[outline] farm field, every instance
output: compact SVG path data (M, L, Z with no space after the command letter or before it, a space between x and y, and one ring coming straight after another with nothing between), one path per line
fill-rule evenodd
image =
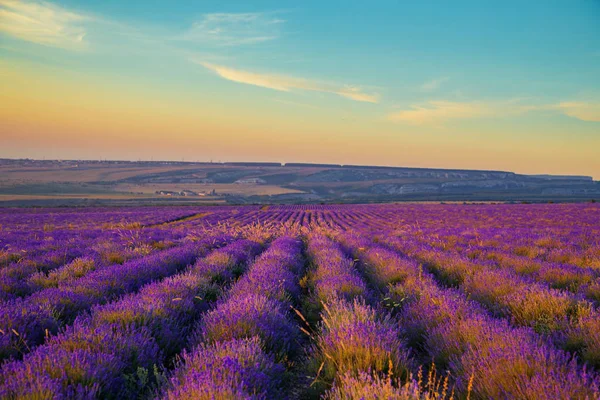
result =
M451 399L600 399L600 206L592 203L570 204L427 204L216 206L0 209L0 399Z
M117 206L194 205L198 206L222 204L236 205L255 204L360 203L406 201L478 201L587 201L598 198L600 187L598 182L587 176L524 175L505 171L459 170L340 165L257 163L214 163L96 161L24 160L0 159L0 207Z

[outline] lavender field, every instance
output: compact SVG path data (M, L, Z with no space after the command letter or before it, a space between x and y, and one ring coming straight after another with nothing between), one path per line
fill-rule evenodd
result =
M0 399L505 399L600 399L600 205L588 204L503 205L424 204L202 207L92 208L70 209L0 209Z

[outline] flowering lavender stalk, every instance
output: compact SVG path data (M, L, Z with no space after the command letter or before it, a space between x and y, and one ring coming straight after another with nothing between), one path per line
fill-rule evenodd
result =
M350 373L345 373L340 376L338 381L334 385L332 389L323 396L323 400L378 400L383 399L406 400L438 400L453 399L452 394L448 393L447 380L442 379L427 385L425 389L421 388L418 381L411 379L404 383L390 375L383 377L378 375L360 371L358 375Z
M467 205L389 204L381 205L330 205L94 208L86 209L0 209L0 358L13 359L0 366L0 398L129 398L146 395L162 377L151 370L169 364L186 343L191 343L161 395L171 398L276 398L304 394L315 376L315 393L334 399L404 398L440 398L440 392L430 393L400 374L413 363L402 358L408 347L415 362L450 371L446 382L459 398L591 399L599 397L600 344L598 307L600 300L600 207L596 204ZM278 237L304 235L308 240L307 253L313 268L304 276L300 242L288 238L277 241L244 276L247 255L255 245L235 244L212 253L189 268L160 265L176 260L157 257L189 242L222 234L251 238L264 244ZM310 323L313 346L305 361L299 330L291 317L290 304L298 307ZM332 359L349 367L338 372ZM309 369L295 368L307 361Z
M0 398L62 398L66 399L75 394L85 398L105 397L108 392L118 397L128 396L123 374L135 371L139 368L151 369L154 364L162 362L162 356L153 338L146 329L136 328L125 328L108 324L90 328L90 320L80 319L63 333L51 339L48 344L41 346L33 352L26 355L22 361L14 361L4 364L0 373Z
M290 319L286 312L287 310L282 304L261 294L250 293L245 296L238 296L221 304L213 311L209 312L202 321L201 330L205 341L210 343L227 341L236 338L246 338L256 336L260 337L266 349L284 358L289 354L297 350L298 328Z
M391 373L397 376L405 375L412 366L408 352L399 337L395 321L386 314L378 311L357 299L350 303L342 299L332 299L325 306L325 310L322 314L322 331L317 340L317 347L316 352L318 361L323 364L320 378L331 383L339 375L348 372L356 374L360 371L371 371L375 373Z
M235 339L210 345L201 344L191 353L184 353L182 364L171 378L169 384L170 389L166 392L162 398L172 400L250 399L263 399L280 398L282 394L282 377L286 371L283 365L276 363L271 355L265 353L261 346L261 341L256 337L242 339Z
M141 368L145 372L153 365L161 365L165 352L168 357L181 348L192 322L202 310L206 308L205 295L214 278L227 266L231 269L245 262L259 251L260 245L242 239L198 261L188 272L146 286L139 293L131 294L116 302L93 308L90 316L79 319L63 333L51 339L49 344L40 347L20 362L16 361L10 364L7 374L0 373L0 389L17 396L43 396L47 387L40 380L51 383L53 395L68 397L70 393L81 391L95 397L109 397L130 396L132 390L141 390L145 387L129 387L123 379L124 375L135 373ZM26 371L27 376L15 382L11 381L10 374ZM98 354L111 354L106 360L88 359ZM136 343L133 347L122 347L122 341ZM210 265L215 265L214 273L210 274ZM77 369L69 369L70 361ZM84 364L77 364L82 359Z
M418 266L414 260L401 256L385 247L374 244L369 240L363 236L357 235L340 235L340 240L360 262L363 269L368 280L383 293L385 293L389 285L395 285L403 282L409 276L413 274L417 270Z
M209 342L225 341L230 339L260 336L267 349L275 352L283 357L296 350L297 328L287 314L290 298L298 295L300 291L298 284L298 275L303 263L301 255L301 241L284 237L276 240L267 251L258 258L245 276L236 283L223 301L202 320L200 330L205 339Z
M417 249L412 252L418 260L424 262L439 279L447 283L453 282L456 286L489 309L496 315L509 318L515 326L526 326L534 328L538 333L549 333L563 329L568 326L567 317L576 311L578 303L576 298L566 292L546 287L540 284L520 276L509 270L490 270L484 266L471 263L470 261L458 256L428 249Z
M18 261L0 269L0 287L3 289L0 292L0 300L8 300L27 295L31 292L27 279L36 273L49 271L61 265L69 262L82 254L80 249L69 248L64 250L53 250L37 257L30 258Z
M168 238L176 238L178 234L167 231L158 232L154 229L148 228L143 231L137 230L131 236L114 231L80 230L76 236L70 231L52 232L52 237L46 237L42 240L33 240L26 236L21 240L10 236L6 238L6 242L17 241L12 245L18 245L20 251L4 252L0 249L0 261L4 260L13 261L0 270L0 300L8 300L29 295L47 287L56 287L57 279L68 278L71 272L77 277L77 263L71 265L71 261L81 257L94 260L95 268L110 266L114 264L121 264L126 261L148 255L156 250L168 248L174 244ZM60 270L64 270L67 274L63 274Z
M257 259L248 272L233 287L231 291L215 309L207 314L199 324L195 347L185 358L185 362L176 369L168 387L164 391L163 398L189 398L212 399L216 393L222 393L225 398L272 398L281 392L281 374L285 369L280 363L275 364L273 360L284 360L296 354L299 331L286 312L289 305L289 299L299 292L297 280L303 265L301 241L286 236L274 241L266 252ZM239 352L241 356L233 358L232 354Z
M593 398L598 395L598 378L577 365L576 359L564 352L558 351L544 344L528 338L527 333L508 329L500 325L487 324L484 328L483 335L479 336L477 345L468 346L466 351L450 361L450 369L456 373L458 390L465 391L467 384L466 377L474 373L473 393L478 397L485 398L497 398L558 399Z
M148 328L167 357L171 356L181 349L185 342L193 322L209 305L219 294L221 289L245 270L247 262L253 258L261 249L260 244L247 240L238 240L220 249L214 251L206 257L200 259L186 272L147 285L138 293L131 293L118 301L92 308L92 321L96 324L110 323L124 326L144 326Z
M345 255L339 245L324 236L312 236L309 241L307 252L311 261L316 267L312 272L311 280L315 291L316 297L315 301L322 302L335 298L340 297L351 300L357 297L361 297L365 298L370 296L367 287L354 267L354 262Z
M72 321L78 313L87 309L96 304L106 302L122 294L134 291L153 280L171 275L194 261L196 257L223 243L223 238L212 238L198 244L191 244L165 251L142 259L129 262L112 268L95 271L73 282L67 282L62 286L41 291L24 300L18 300L0 304L0 357L5 358L25 353L42 342L47 332L55 333L60 323Z
M582 360L597 370L600 370L600 313L597 309L589 308L579 310L577 317L573 318L572 322L566 329L563 336L558 337L559 343L564 349L574 352L579 355Z
M403 283L392 288L390 292L391 297L410 299L403 307L400 314L402 326L407 333L412 345L426 349L427 358L435 360L436 364L449 369L456 380L456 389L465 395L469 388L469 383L473 382L472 393L482 398L496 398L506 396L512 398L585 398L582 394L592 397L598 391L598 377L589 373L567 354L552 348L530 329L512 327L507 321L493 318L483 309L471 301L466 300L462 294L456 290L439 288L432 277L415 269ZM549 392L557 397L543 397Z
M335 382L345 374L356 375L367 370L377 376L384 374L406 375L412 364L404 343L399 338L395 322L385 311L376 309L366 304L365 299L374 303L374 299L369 293L364 283L353 266L353 261L346 257L337 243L323 237L312 237L309 241L309 254L317 269L313 273L313 282L316 291L322 298L324 310L321 314L320 332L313 350L313 369L319 381L325 384ZM361 291L347 291L343 289L349 286L344 281L353 283L353 288L361 287ZM362 245L364 241L344 242L351 247L358 246L363 250ZM332 274L340 278L336 279Z
M79 278L96 269L98 265L98 260L96 260L92 257L87 256L78 258L47 274L39 273L32 275L28 280L32 289L32 293L37 288L44 289L42 288L58 287L61 283Z

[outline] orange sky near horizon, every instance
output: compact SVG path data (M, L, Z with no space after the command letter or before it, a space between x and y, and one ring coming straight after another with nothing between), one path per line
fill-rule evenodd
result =
M519 148L515 148L514 141L505 141L498 127L489 126L486 133L481 131L481 124L461 132L445 127L426 129L412 126L400 127L391 124L382 116L334 111L305 107L277 101L252 102L240 98L234 109L221 99L216 100L197 94L181 95L181 91L144 86L142 82L91 81L82 74L25 64L17 68L7 63L0 63L0 76L3 88L0 98L0 127L3 145L1 157L96 159L218 161L256 161L303 162L472 169L506 170L521 173L544 173L590 175L600 180L600 159L596 148L557 138L540 145L539 137L521 136Z
M0 0L0 158L301 162L512 171L517 173L588 175L600 180L600 3L581 0L543 4L510 0L498 3L468 1L380 2L347 1L342 4L308 0L286 8L281 1L157 1Z

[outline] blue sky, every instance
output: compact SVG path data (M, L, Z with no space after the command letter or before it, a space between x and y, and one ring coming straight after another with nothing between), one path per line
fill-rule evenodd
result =
M4 156L38 155L40 151L21 138L53 133L52 152L63 157L79 154L94 158L94 148L65 142L83 131L92 141L111 138L103 153L115 158L143 158L153 156L178 159L178 146L193 143L210 145L197 158L261 159L422 166L506 169L528 172L582 173L600 177L600 125L600 1L568 1L489 2L469 1L378 2L172 1L64 1L48 2L0 0L0 63L7 86L15 86L5 101L60 103L77 96L78 88L87 88L77 112L98 116L104 109L120 116L119 123L103 125L104 139L66 115L60 120L70 135L57 136L58 126L41 115L35 126L26 125L18 112L6 111L9 145ZM171 145L164 147L164 132L144 125L149 116L156 119L156 109L165 110L161 125L174 127ZM140 150L127 149L126 143L135 143L133 129L147 131L150 143ZM34 78L54 89L20 91L16 82L31 83ZM272 144L271 152L255 149L245 155L251 142ZM138 110L123 116L123 108ZM130 129L123 139L125 124ZM235 145L242 136L244 145Z

